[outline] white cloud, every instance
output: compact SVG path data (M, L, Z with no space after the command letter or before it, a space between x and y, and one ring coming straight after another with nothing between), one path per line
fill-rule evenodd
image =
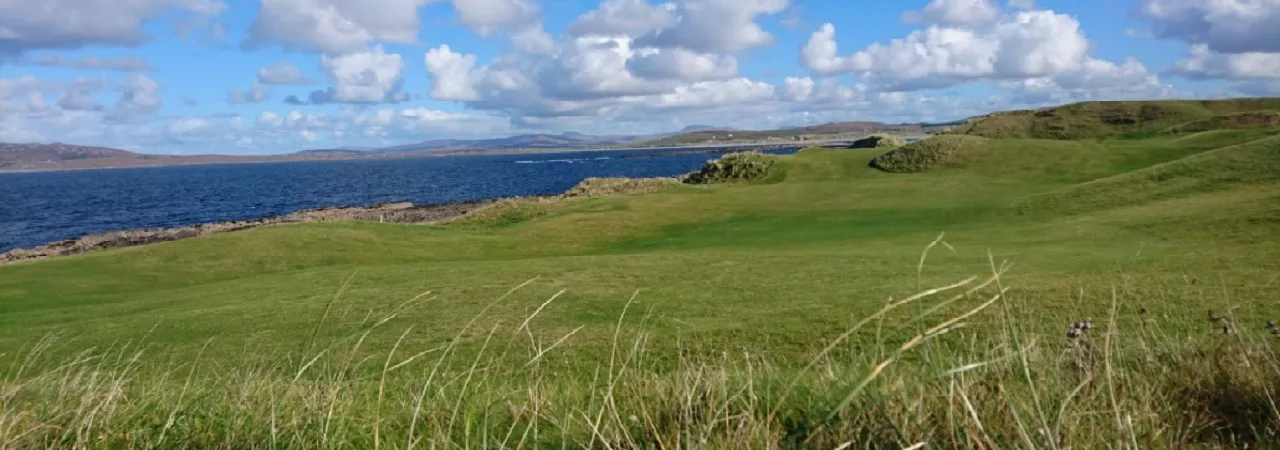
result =
M550 61L539 61L541 72L534 81L539 84L543 93L554 99L563 100L583 100L645 94L659 90L657 86L633 75L627 68L628 61L636 56L630 39L623 37L581 37L568 42L561 49L557 58Z
M512 33L511 38L512 43L519 49L526 52L538 54L548 54L554 52L556 43L552 37L542 29L541 23L535 24L523 27Z
M257 72L257 79L259 83L270 85L291 85L308 84L312 82L295 66L291 63L286 61L270 66L260 68Z
M433 0L262 0L261 7L250 30L248 45L278 44L287 48L314 50L332 54L365 50L374 41L402 43L415 43L420 24L418 10Z
M816 85L814 79L807 77L786 77L784 82L782 98L796 102L802 102L812 98Z
M1280 80L1274 79L1261 79L1259 80L1252 80L1236 81L1228 83L1222 93L1227 97L1238 97L1245 96L1249 97L1270 96L1280 96Z
M448 45L442 45L427 52L424 57L425 63L433 83L431 94L432 99L458 101L475 100L479 98L470 78L470 72L476 63L476 55L463 55L452 51Z
M823 75L855 73L897 82L921 82L944 85L953 79L978 78L994 75L1002 43L992 34L983 35L967 29L936 27L914 32L903 39L896 39L885 45L877 42L850 56L836 56L835 30L829 23L812 35L803 53L803 61L810 70Z
M104 108L97 100L92 97L93 93L103 90L107 87L107 81L105 77L81 77L74 80L68 88L63 96L58 102L58 106L64 110L77 111L98 111Z
M135 46L145 41L147 36L143 29L143 23L159 16L166 10L204 17L217 16L226 6L221 0L44 0L35 5L27 0L0 0L0 36L5 42L0 48L0 53L19 53L33 49L75 48L95 44Z
M140 58L132 57L99 58L90 56L76 59L63 57L55 55L42 55L25 60L31 64L41 66L96 70L108 70L130 72L141 72L155 70L150 64Z
M256 81L247 89L232 89L228 91L227 98L228 103L233 104L256 103L261 103L267 101L270 97L270 91L262 84Z
M162 88L156 81L144 75L138 74L130 74L117 84L116 89L120 94L112 114L113 118L126 121L135 120L154 113L161 107L162 101L159 95Z
M259 116L256 121L258 127L262 128L271 129L278 128L283 125L284 119L279 114L269 111L263 111Z
M482 36L489 36L504 28L511 27L520 27L539 20L540 14L540 9L536 3L530 0L454 0L453 4L459 16L461 22L470 27Z
M509 36L516 47L529 53L545 54L554 50L555 42L543 29L541 18L541 8L534 0L453 0L452 2L461 22L469 27L482 37L486 37L497 34L505 34Z
M738 60L730 55L699 53L680 48L673 49L664 49L635 56L627 61L627 69L633 74L642 78L661 80L702 81L731 78L738 74Z
M577 19L567 28L567 34L574 37L587 35L610 36L630 36L672 26L677 22L676 5L670 2L655 6L646 0L604 0L598 9L590 11Z
M216 129L215 125L210 121L204 118L189 117L170 119L166 125L166 129L169 134L176 137L197 137L212 134Z
M903 21L909 23L923 23L954 26L974 26L986 24L995 21L1000 15L999 7L990 0L933 0L920 11L908 11L902 15Z
M835 39L836 30L833 24L825 23L817 31L813 32L801 52L801 62L812 71L819 74L826 75L864 71L865 63L855 63L854 58L838 56L839 47Z
M636 41L637 47L680 47L699 52L712 53L734 52L772 44L776 39L755 21L761 16L778 14L788 8L789 0L681 0L676 3L677 22L673 25L647 33Z
M738 105L755 105L773 100L775 91L773 85L744 78L737 78L729 80L699 82L677 87L673 91L646 98L636 102L644 108L663 110L672 109L702 109Z
M1015 100L1020 103L1033 104L1055 104L1093 100L1139 100L1178 97L1186 94L1160 82L1157 76L1153 74L1135 58L1129 58L1122 64L1118 65L1111 62L1097 59L1090 59L1078 68L1050 77L1039 77L998 83L999 87L1016 94Z
M475 56L457 53L444 46L430 51L425 58L434 83L433 98L440 100L459 100L474 109L499 112L509 117L513 124L524 127L570 127L589 117L602 118L612 122L652 120L655 114L677 113L681 115L711 114L718 119L757 112L762 108L777 108L772 84L736 77L737 61L730 55L697 53L681 48L633 48L633 40L624 36L607 37L588 35L564 40L554 56L513 54L502 56L483 66L476 67ZM602 127L604 122L598 121L587 126Z
M45 94L40 92L32 91L27 94L25 109L26 115L30 117L46 117L59 115L61 111L48 105L45 99Z
M813 72L820 75L855 73L884 89L895 90L945 87L967 82L1063 77L1070 77L1088 71L1090 67L1109 63L1097 60L1089 55L1090 44L1083 34L1078 21L1072 16L1043 10L1019 12L1003 16L992 24L970 28L933 25L886 44L876 42L851 55L838 56L834 26L826 25L813 34L802 53L802 62Z
M1154 33L1157 37L1179 40L1191 44L1203 44L1216 53L1250 53L1263 52L1280 53L1280 0L1143 0L1138 14L1152 24Z
M1032 10L1037 8L1036 0L1008 0L1008 3L1011 7L1022 10Z
M405 94L401 93L403 62L400 54L386 54L379 46L369 51L336 56L322 55L320 63L334 87L320 95L313 95L312 103L322 99L326 101L352 103L370 103L393 102L403 100Z
M1214 53L1207 44L1195 44L1190 47L1188 57L1175 63L1174 72L1191 78L1202 79L1230 79L1234 80L1249 79L1267 79L1280 80L1280 53L1270 53L1252 52L1233 54L1226 54Z

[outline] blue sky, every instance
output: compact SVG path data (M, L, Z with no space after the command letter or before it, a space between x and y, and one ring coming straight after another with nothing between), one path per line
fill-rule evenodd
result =
M0 1L0 142L65 142L116 147L152 153L268 154L318 148L394 145L439 138L483 138L530 132L620 134L667 132L691 125L762 128L848 120L903 122L950 120L992 111L1100 99L1208 98L1280 94L1280 0L926 0L897 2L854 0L301 0L43 0L41 9L24 6L25 0Z

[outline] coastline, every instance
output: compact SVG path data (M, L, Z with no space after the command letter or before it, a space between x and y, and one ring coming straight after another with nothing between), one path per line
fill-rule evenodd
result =
M668 185L681 183L687 175L677 177L635 178L587 178L563 193L555 195L532 195L419 205L408 202L381 203L368 206L347 206L306 209L279 216L271 216L248 220L213 222L166 228L141 228L90 234L76 238L52 242L33 247L17 248L0 253L0 266L112 249L145 245L283 224L323 222L372 222L428 225L441 223L462 217L495 204L516 201L537 202L554 201L571 198L623 195L650 192Z
M0 266L61 256L67 256L103 250L144 245L282 224L321 222L356 221L427 224L460 217L494 203L504 200L518 199L529 200L542 198L546 196L526 196L504 199L492 199L423 205L406 202L376 204L369 206L319 208L302 210L279 216L272 216L240 221L225 221L166 228L145 228L103 232L26 248L18 248L0 253Z
M137 160L138 164L111 165L98 167L49 167L22 169L11 169L0 167L0 175L99 170L133 169L190 166L226 165L233 164L299 163L310 162L379 160L463 156L560 154L567 153L660 150L689 151L725 149L721 151L705 153L728 153L740 151L829 146L838 141L787 141L782 142L706 145L694 145L663 147L613 147L591 148L551 148L464 150L449 150L395 153L375 153L320 157L299 156L294 154L253 156L207 155L194 155L187 158L230 158L226 160L205 160L171 161Z
M456 219L498 203L516 201L552 201L571 198L624 195L650 192L667 185L684 183L699 170L672 177L634 178L619 177L605 178L587 178L561 194L549 195L528 195L419 205L409 202L380 203L367 206L340 206L305 209L282 215L246 220L212 222L165 228L139 228L95 233L31 247L14 248L0 253L0 266L61 256L67 256L109 249L152 244L281 224L339 221L383 222L430 225ZM798 147L794 145L760 147L703 147L701 152L720 156L742 152L754 152ZM672 148L672 152L691 152L698 149ZM713 152L704 152L709 149L718 149Z

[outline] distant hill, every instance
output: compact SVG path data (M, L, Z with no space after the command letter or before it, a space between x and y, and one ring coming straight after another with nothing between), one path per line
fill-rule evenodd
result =
M733 130L713 129L679 133L633 144L634 147L657 147L701 144L705 145L741 143L754 141L785 140L816 140L848 137L852 135L882 132L904 134L924 134L931 131L919 124L889 124L878 122L838 122L809 126L795 127L773 130Z
M1223 100L1189 101L1183 100L1131 102L1121 101L1102 101L1077 103L1037 110L1022 110L996 113L971 119L954 129L954 133L994 138L1086 139L1130 134L1178 132L1180 127L1186 130L1254 128L1271 125L1277 120L1275 115L1265 113L1280 111L1280 98L1243 98Z
M401 153L439 151L490 150L511 149L577 149L598 148L623 144L649 138L649 136L601 136L570 132L561 134L527 134L501 138L468 140L450 139L432 140L411 144L380 148L373 151L381 153Z
M310 150L286 155L264 156L208 155L158 155L137 153L113 148L75 145L62 143L0 143L0 171L25 171L111 168L223 163L347 159L370 156L365 152L341 149L327 150Z
M576 150L718 144L735 145L753 141L766 141L844 138L848 134L880 132L892 132L904 134L921 134L929 132L932 126L921 124L888 124L876 122L840 122L778 130L735 130L702 125L686 126L680 132L640 135L594 135L572 132L557 134L526 134L490 139L437 139L408 144L377 148L345 148L311 149L288 154L263 156L209 155L159 155L138 153L112 148L55 143L10 144L0 143L0 171L51 170L223 163L379 158L427 154L518 153L559 150Z
M294 155L334 156L365 156L369 155L369 152L364 150L346 149L315 149L311 150L306 150L295 152Z

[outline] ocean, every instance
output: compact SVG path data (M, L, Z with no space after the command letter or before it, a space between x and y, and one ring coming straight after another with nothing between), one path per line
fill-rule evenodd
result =
M169 227L276 216L304 209L334 206L365 206L383 202L446 203L516 196L560 194L587 177L671 177L697 169L707 160L718 156L713 149L700 149L705 153L689 153L691 149L646 149L542 154L454 156L359 160L202 165L0 174L0 252L103 232L136 228ZM794 153L792 149L768 151L777 154Z

